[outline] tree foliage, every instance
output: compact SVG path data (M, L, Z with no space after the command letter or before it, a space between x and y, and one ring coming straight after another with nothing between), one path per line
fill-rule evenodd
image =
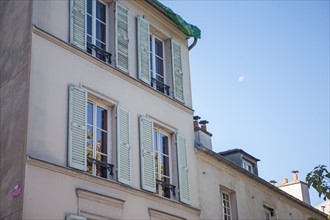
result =
M309 172L306 177L306 181L308 185L308 187L312 186L319 194L320 199L322 196L324 200L329 199L330 199L330 173L327 169L325 165L318 165L320 166L316 166L313 171Z

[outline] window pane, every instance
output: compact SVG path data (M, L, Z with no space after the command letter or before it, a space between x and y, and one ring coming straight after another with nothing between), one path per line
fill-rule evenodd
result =
M98 21L96 21L96 39L97 39L103 42L104 44L106 41L106 28L105 24L102 23Z
M166 154L164 155L169 155L168 148L168 137L160 133L160 149L161 153Z
M151 77L153 74L152 75L153 68L153 54L152 50L153 52L152 39L152 35L150 35L150 65Z
M98 106L97 109L97 128L100 128L106 131L107 131L107 110L103 108Z
M87 33L88 35L92 35L92 17L89 15L87 15Z
M89 149L93 149L93 127L88 125L87 128L87 148Z
M88 101L87 112L87 122L88 124L93 125L93 104L89 102Z
M98 19L105 23L106 21L106 6L100 2L98 1L97 0L96 7L96 15L97 19Z
M163 44L160 40L156 39L155 40L155 54L160 57L163 58Z
M168 157L164 155L162 155L161 162L161 174L163 175L170 176L169 161L169 157Z
M92 0L87 0L87 13L92 14Z
M107 154L107 133L100 130L97 130L97 138L96 136L97 140L96 147L96 152L100 152L106 154ZM101 157L100 156L94 159L101 160Z
M157 76L156 76L158 81L164 82L164 67L163 60L157 57L156 60L156 70Z

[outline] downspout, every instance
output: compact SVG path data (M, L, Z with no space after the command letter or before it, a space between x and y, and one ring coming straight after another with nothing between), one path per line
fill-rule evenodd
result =
M193 42L188 48L189 51L197 44L197 40L199 40L195 37L194 36L194 41Z

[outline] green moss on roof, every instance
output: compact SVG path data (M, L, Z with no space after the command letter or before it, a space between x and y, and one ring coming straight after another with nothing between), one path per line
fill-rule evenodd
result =
M197 26L187 23L182 17L175 13L169 8L164 5L157 0L148 0L150 3L159 9L170 18L185 35L190 37L201 38L201 31Z

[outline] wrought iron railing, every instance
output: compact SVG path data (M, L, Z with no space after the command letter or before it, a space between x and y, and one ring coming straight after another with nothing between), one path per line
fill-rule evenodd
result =
M113 176L113 169L114 165L113 164L109 164L105 162L97 160L93 158L87 158L88 162L96 165L96 168L103 167L101 168L105 168L109 171L109 175L112 176Z
M100 59L108 63L109 64L111 64L111 53L108 52L100 48L95 45L88 42L87 43L87 51L92 53L92 51L95 51L95 56Z
M162 186L163 187L165 188L163 189L167 189L171 191L174 197L176 195L175 190L176 186L165 182L160 180L156 180L156 182L157 184Z
M169 95L170 86L167 85L161 82L154 78L151 78L151 86L154 86L155 84L156 89L161 92L167 95Z

